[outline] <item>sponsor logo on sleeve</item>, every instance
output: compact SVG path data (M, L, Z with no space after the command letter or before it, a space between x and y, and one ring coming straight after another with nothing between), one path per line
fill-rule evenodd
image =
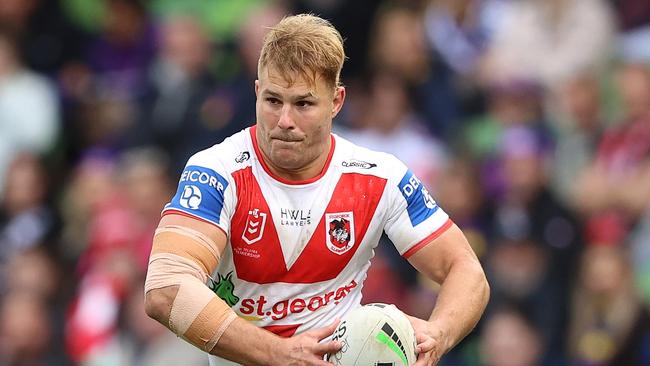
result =
M341 166L345 167L358 168L365 169L369 169L373 168L377 166L377 164L364 161L355 159L351 159L353 160L343 161Z
M214 222L219 222L221 211L223 207L225 191L229 183L226 179L212 169L198 166L187 166L181 175L177 192L166 208L175 208L184 210L188 210L193 214Z
M194 210L198 209L202 199L202 195L201 191L197 186L191 185L186 185L183 190L183 191L179 200L180 205L186 208Z
M408 170L400 182L398 187L406 201L407 205L407 211L412 225L416 226L427 219L437 211L439 207L419 179L409 170Z

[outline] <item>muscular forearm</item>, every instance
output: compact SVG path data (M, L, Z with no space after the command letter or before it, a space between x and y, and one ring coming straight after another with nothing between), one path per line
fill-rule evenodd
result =
M280 347L281 338L261 328L256 327L245 320L238 318L228 328L212 351L210 353L236 362L245 365L258 366L283 364L276 361L274 356Z
M489 286L481 267L475 259L471 258L455 263L452 267L441 287L436 304L429 320L433 325L432 329L441 332L442 336L436 338L446 340L446 344L442 344L444 354L463 339L475 327L483 312L489 299Z
M215 346L209 353L243 364L250 365L271 365L273 351L277 351L280 338L269 332L250 324L244 320L237 318L229 325ZM153 318L174 332L174 327L170 324L170 319L172 304L178 292L179 285L149 291L146 296L147 313ZM186 341L192 343L190 339L184 337ZM200 344L192 344L200 348Z

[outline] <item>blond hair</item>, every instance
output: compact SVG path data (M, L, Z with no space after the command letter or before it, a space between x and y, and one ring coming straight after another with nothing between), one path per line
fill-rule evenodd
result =
M320 76L333 87L340 85L340 74L345 58L345 53L343 47L343 40L340 34L329 21L310 14L301 14L293 16L286 17L276 25L272 27L265 37L258 65L258 74L266 67L274 67L291 85L296 74L302 76L307 80L313 82Z

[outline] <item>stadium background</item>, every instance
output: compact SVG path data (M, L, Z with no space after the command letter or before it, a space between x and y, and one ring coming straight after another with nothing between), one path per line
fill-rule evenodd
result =
M346 106L335 122L336 132L362 145L391 152L406 162L429 187L435 198L465 232L486 269L493 290L488 310L474 333L442 361L443 366L650 365L650 73L650 3L646 0L354 0L263 1L259 0L0 0L0 365L207 365L207 359L143 314L142 287L152 235L161 207L171 196L183 164L190 155L253 123L255 66L264 29L286 14L308 11L329 18L343 34L348 57L342 79L348 90ZM392 302L413 315L427 316L435 299L436 287L418 277L385 241L380 246L364 290L365 301Z

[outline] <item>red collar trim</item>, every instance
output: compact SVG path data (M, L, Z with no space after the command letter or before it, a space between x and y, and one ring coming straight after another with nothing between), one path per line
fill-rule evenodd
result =
M334 137L330 134L331 141L331 145L329 153L323 168L320 173L316 176L306 180L302 180L298 181L286 179L277 175L272 172L266 163L264 159L261 151L259 148L256 137L256 126L253 126L249 129L255 153L257 156L265 172L274 179L284 184L293 185L302 185L312 183L318 180L325 175L328 169L332 159L335 148L336 141Z

